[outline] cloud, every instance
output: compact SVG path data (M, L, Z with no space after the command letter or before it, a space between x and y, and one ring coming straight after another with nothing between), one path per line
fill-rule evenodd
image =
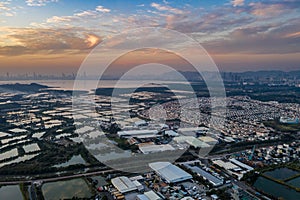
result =
M52 53L72 51L75 52L87 51L102 41L102 36L109 37L113 34L135 28L144 27L165 27L191 35L206 46L210 52L218 54L224 54L237 52L258 54L279 53L287 53L298 52L300 44L299 40L300 24L296 22L300 15L293 15L294 21L291 20L290 13L295 13L298 8L294 1L264 1L257 3L251 3L247 4L242 1L235 0L229 4L214 7L210 10L190 7L175 8L167 4L152 3L148 6L139 7L139 12L133 12L128 14L111 12L111 10L100 5L93 9L80 11L68 16L54 16L48 19L43 23L36 24L35 28L19 31L15 31L8 36L11 43L4 45L0 42L3 48L2 52L13 48L17 48L19 53L23 51L25 53L32 51L36 52L41 51L49 51ZM263 16L264 22L260 21Z
M72 18L71 16L64 16L58 17L60 16L54 16L52 17L48 19L47 18L47 23L56 23L65 22L69 22L73 19Z
M92 48L99 44L101 40L100 37L94 34L87 34L86 36L85 43L87 44L88 48Z
M166 27L185 33L209 33L209 34L222 32L225 31L229 31L236 27L240 27L253 22L256 20L254 18L248 15L240 15L240 9L235 9L231 8L220 8L215 10L211 12L207 12L199 10L192 10L191 12L184 15L166 15Z
M9 3L10 2L0 2L0 10L5 11L7 11L12 10L8 7Z
M151 7L152 7L160 11L165 11L175 14L182 14L185 13L181 10L176 8L170 7L172 6L167 6L155 3L151 3Z
M15 15L15 11L16 9L15 7L11 7L10 5L11 1L9 0L5 1L0 1L0 15L8 17L11 17Z
M290 33L286 35L285 36L285 37L290 38L290 37L295 38L300 37L300 31L298 32Z
M93 33L89 33L87 30L75 28L55 29L19 28L20 29L13 28L15 29L7 29L6 32L9 32L5 37L7 41L12 41L17 45L4 45L0 46L0 54L5 55L16 55L32 53L43 53L43 52L47 54L52 53L62 53L67 51L71 51L79 53L89 50L100 43L103 39L101 37Z
M232 0L231 3L234 7L241 6L245 5L244 4L244 0Z
M105 8L102 6L98 6L93 10L86 10L79 12L72 14L74 15L62 16L54 16L46 20L47 23L57 25L61 24L62 25L75 26L75 23L84 23L90 21L88 20L103 18L103 13L109 13L110 11L110 9Z
M1 47L0 45L0 55L11 56L16 56L30 53L30 52L26 47L18 45L14 46L5 46Z
M87 10L88 11L78 12L80 13L75 13L74 16L82 17L95 16L96 14L96 12L95 11L91 11Z
M57 2L60 0L26 0L27 5L30 6L38 6L36 7L44 6L49 3L52 2Z
M109 13L111 10L107 8L105 8L102 6L97 6L95 10L103 13Z
M285 8L284 4L264 4L260 2L256 3L251 3L249 4L251 8L251 13L256 16L263 17L269 17L279 15L284 12L286 11Z
M276 25L278 24L242 28L238 28L228 34L231 35L220 40L209 41L203 44L209 51L210 53L217 54L228 54L232 53L251 54L279 54L300 53L300 40L299 33L294 31L300 27L300 22L293 21L293 23L288 25Z

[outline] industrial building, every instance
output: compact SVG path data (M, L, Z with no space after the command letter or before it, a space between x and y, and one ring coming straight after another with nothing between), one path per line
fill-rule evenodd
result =
M114 187L121 193L125 193L137 190L137 186L135 185L133 181L132 181L127 177L123 176L119 176L121 177L118 177L111 179L111 181Z
M181 144L183 143L187 143L186 144L191 146L195 148L207 148L211 146L204 142L203 142L196 138L192 136L178 136L180 137L176 137L175 136L174 141Z
M214 145L219 142L218 141L218 140L209 136L202 136L197 138L200 140L201 140L201 141L206 143L210 145Z
M172 130L167 130L163 133L166 135L173 137L179 136L180 135L176 132Z
M156 130L130 130L126 131L120 131L116 134L120 137L126 138L133 137L141 138L150 137L155 137L157 135L158 131Z
M175 183L187 180L192 179L192 175L191 175L180 168L168 162L153 162L155 163L150 163L149 166L152 169L163 179L168 183Z
M206 135L206 134L209 129L205 127L186 127L184 128L179 128L178 131L179 132L184 135L189 136L205 135Z
M167 144L157 145L153 143L143 143L138 145L139 146L139 150L144 154L154 153L158 152L169 151L175 150L176 149L169 144Z
M135 122L134 121L134 126L139 127L143 126L147 126L148 124L149 123L144 120L140 120Z
M231 162L239 166L240 167L241 167L247 170L247 171L251 171L255 169L254 168L247 165L239 161L234 158L229 159Z
M208 172L196 166L190 167L191 166L187 166L194 172L198 174L197 175L202 177L207 180L215 187L217 187L223 185L223 180L220 179L214 176Z
M230 162L225 162L221 160L214 160L213 163L221 167L222 167L227 170L230 170L239 171L237 170L241 171L242 169L236 165Z
M162 200L162 198L156 194L153 190L150 190L150 191L143 193L145 194L137 195L137 200Z

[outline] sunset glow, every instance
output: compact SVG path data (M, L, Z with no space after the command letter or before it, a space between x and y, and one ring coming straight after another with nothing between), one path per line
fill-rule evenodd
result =
M259 1L233 0L211 1L96 1L85 1L75 0L71 2L66 0L2 0L0 4L0 56L1 60L0 67L1 72L22 73L32 72L47 73L75 73L84 59L93 48L106 39L127 30L143 27L155 27L168 28L186 34L198 41L205 48L215 61L221 71L274 70L300 70L299 64L300 52L300 5L298 0L267 0ZM129 59L126 63L132 63ZM186 66L182 65L183 71Z

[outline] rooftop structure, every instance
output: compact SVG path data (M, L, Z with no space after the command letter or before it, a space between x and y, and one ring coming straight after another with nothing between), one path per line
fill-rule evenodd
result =
M294 118L284 117L280 117L280 121L281 123L290 124L298 124L299 122L299 118Z
M174 183L183 181L187 180L192 179L192 175L191 175L178 167L168 162L154 162L156 163L151 163L149 164L150 168L151 168L167 182L170 183Z
M195 132L200 131L208 131L209 129L205 127L187 127L185 128L181 128L177 130L183 132L184 132L188 131L187 132L191 131Z
M124 176L120 176L120 177L113 178L111 181L114 186L120 193L124 193L132 191L137 190L137 187L136 186L129 178Z
M181 136L174 138L174 142L175 141L178 143L187 143L187 144L196 148L207 148L211 146L204 142L203 142L196 138L192 136Z
M159 132L156 130L130 130L126 131L120 131L117 133L119 137L144 137L144 136L146 137L150 135L153 136L154 136Z
M219 141L211 137L207 136L202 136L197 138L200 140L201 140L201 141L211 145L215 144Z
M145 192L145 193L141 195L137 195L137 199L140 200L161 200L162 198L157 195L153 190L149 190L151 191Z
M232 158L228 160L232 161L231 162L247 170L247 171L251 171L255 169L239 161L234 158Z
M143 191L144 190L144 186L138 181L136 180L131 181L133 182L133 183L136 187L138 191Z
M176 149L169 144L156 145L152 143L142 143L144 144L139 144L139 149L143 154L154 153L156 152L171 151Z
M230 162L225 162L221 160L214 160L213 163L217 165L226 169L226 170L237 169L241 169L236 165L235 165Z
M176 132L172 130L166 130L165 133L165 135L171 136L175 137L180 135Z
M134 125L138 127L141 126L146 126L149 124L144 120L141 120L134 122Z
M203 177L216 187L221 186L223 184L223 180L220 179L216 177L202 169L196 166L192 167L189 167L192 171L198 174L198 175Z

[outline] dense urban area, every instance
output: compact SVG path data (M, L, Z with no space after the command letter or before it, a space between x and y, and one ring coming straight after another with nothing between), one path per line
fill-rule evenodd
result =
M141 200L180 199L184 200L195 199L211 200L222 199L280 199L293 200L300 199L300 165L299 161L300 147L299 143L300 129L299 119L300 111L299 99L300 93L299 77L283 76L274 74L259 77L250 74L247 78L231 74L223 75L226 92L226 97L210 97L204 82L191 82L197 98L192 97L183 84L170 82L165 84L149 84L134 90L127 88L120 88L118 93L113 95L113 88L99 88L94 91L70 91L34 83L28 84L0 84L0 109L1 113L0 124L0 196L4 199L116 199ZM168 90L170 85L177 90Z

